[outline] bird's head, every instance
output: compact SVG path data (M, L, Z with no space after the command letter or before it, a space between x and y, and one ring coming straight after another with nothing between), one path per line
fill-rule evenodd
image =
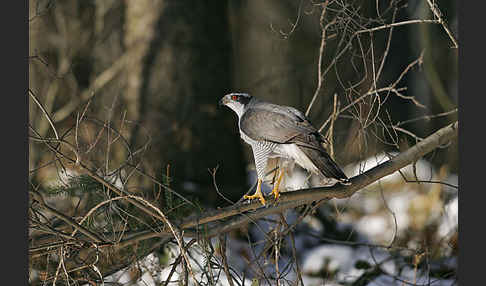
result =
M251 95L243 93L231 93L226 95L219 101L219 105L222 106L226 106L230 108L239 115L240 117L243 112L246 105L250 102L253 97Z

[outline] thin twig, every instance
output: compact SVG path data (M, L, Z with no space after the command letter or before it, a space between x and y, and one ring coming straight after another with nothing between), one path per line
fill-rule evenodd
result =
M56 139L59 140L59 136L57 131L51 118L51 117L43 106L32 91L30 90L32 89L28 89L28 92L34 101L42 111L44 114L54 132Z
M367 29L362 29L364 30L357 31L357 33L367 33L390 28L394 27L399 26L414 24L427 23L439 24L441 23L437 20L431 20L418 19L414 20L409 20L390 24L386 24L381 26L376 27Z
M220 235L219 238L219 243L221 256L223 264L224 271L226 275L228 282L230 286L234 286L233 278L229 271L228 262L227 264L226 247L226 236Z
M447 26L445 22L441 16L441 13L439 9L431 0L427 0L427 2L429 6L435 17L437 17L438 20L437 20L439 24L441 24L444 29L453 43L454 44L454 48L458 48L458 44L451 32Z
M325 26L323 26L324 19L326 11L326 10L329 0L326 0L322 5L322 9L320 18L321 34L321 41L319 50L318 65L318 80L317 87L315 91L311 101L305 113L305 116L308 116L313 105L317 97L320 92L323 80L322 69L322 62L324 51L326 40L326 33L327 27L333 23L333 22L330 23Z
M219 188L216 181L216 173L219 167L219 165L212 169L213 170L208 169L208 171L211 175L213 180L213 185L218 195L220 196L226 201L231 204L234 204L234 202L229 199L225 196L219 191Z
M44 208L58 218L62 220L72 227L85 235L93 241L98 243L102 243L105 241L95 233L94 233L82 226L72 219L62 213L51 207L45 202L42 196L39 192L35 190L30 190L31 194L34 196L35 200L39 202Z

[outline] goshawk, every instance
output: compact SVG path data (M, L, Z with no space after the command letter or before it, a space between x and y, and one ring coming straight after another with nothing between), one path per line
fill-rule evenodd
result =
M256 192L250 196L245 195L244 199L259 199L264 206L265 200L261 190L261 184L264 179L268 158L282 158L293 161L305 169L317 175L323 180L332 179L343 184L349 184L348 178L340 168L332 159L327 152L324 145L325 139L309 121L304 114L295 108L268 103L244 93L231 93L226 95L219 101L219 105L224 105L232 109L238 116L238 122L241 138L252 147L258 179ZM280 168L277 172L277 178L272 191L276 200L279 196L279 186L285 171Z

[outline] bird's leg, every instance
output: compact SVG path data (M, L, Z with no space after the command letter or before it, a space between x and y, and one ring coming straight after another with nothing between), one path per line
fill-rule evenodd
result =
M262 193L261 188L262 179L258 178L258 182L256 190L254 194L250 196L246 195L245 194L244 199L253 199L258 198L262 204L263 205L265 205L265 200Z
M277 200L278 199L280 194L279 193L279 188L281 181L283 178L285 171L286 170L282 169L277 171L277 172L281 172L280 173L271 193L274 194L275 200Z

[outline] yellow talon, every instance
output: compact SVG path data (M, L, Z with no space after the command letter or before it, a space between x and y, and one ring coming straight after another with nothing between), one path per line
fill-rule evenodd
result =
M253 199L258 198L262 204L263 205L265 205L265 200L261 191L261 185L262 181L263 180L259 179L258 180L257 188L254 194L250 196L246 195L244 195L244 199Z
M279 197L280 196L279 191L279 187L284 174L284 170L282 170L281 169L280 174L277 180L277 181L274 185L274 187L271 193L274 194L275 199L276 201Z

